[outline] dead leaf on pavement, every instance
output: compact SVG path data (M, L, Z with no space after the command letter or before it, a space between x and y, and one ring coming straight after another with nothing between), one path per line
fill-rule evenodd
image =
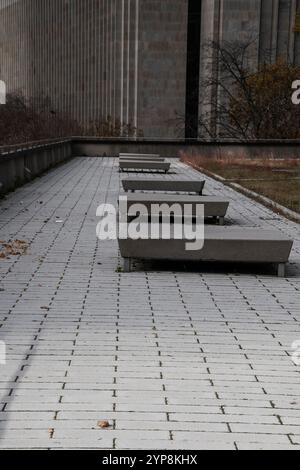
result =
M28 248L28 244L26 241L20 240L17 239L10 242L0 241L0 250L1 248L0 257L2 259L9 259L9 256L17 256L21 255L26 254Z
M110 425L108 421L104 420L100 421L98 421L97 426L104 429L105 428L111 427L110 426Z

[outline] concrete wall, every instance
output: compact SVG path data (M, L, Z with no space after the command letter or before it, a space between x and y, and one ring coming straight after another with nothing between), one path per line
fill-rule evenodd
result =
M145 130L145 135L151 138L174 137L175 118L177 114L184 115L185 111L186 79L187 27L188 0L143 0L141 4L139 27L139 52L138 75L138 121Z
M146 136L174 136L174 125L169 122L175 116L175 112L184 113L185 105L186 40L187 30L187 0L88 0L19 0L0 10L0 76L7 84L8 92L22 90L27 97L38 96L50 96L54 108L64 112L88 128L91 121L104 121L110 116L113 122L139 128Z
M0 78L6 81L8 92L20 89L29 97L42 95L50 97L54 108L64 112L88 128L91 121L105 120L110 115L114 121L132 122L134 118L133 113L134 86L131 75L135 51L135 27L134 23L136 0L19 0L0 11Z
M6 81L8 92L21 90L29 97L36 95L49 95L55 107L82 123L87 129L91 121L103 121L110 115L114 123L129 124L141 130L147 138L174 138L177 134L175 123L176 114L185 117L188 0L2 0L0 11L0 79ZM208 40L229 40L243 39L250 33L258 38L254 47L254 65L264 60L266 50L272 51L273 60L283 55L300 64L300 33L294 33L296 13L300 11L300 0L202 0L202 45ZM211 96L212 104L218 95L215 90L202 89L201 84L206 73L217 73L217 65L209 64L201 54L200 95Z
M266 141L242 143L236 142L190 142L182 140L134 140L130 141L122 139L105 139L78 137L75 137L61 141L36 143L6 148L0 148L0 195L4 195L53 167L75 156L96 156L116 157L120 152L145 153L152 153L171 158L179 158L182 152L191 155L202 155L209 157L222 155L230 157L237 156L242 156L250 158L264 156L270 158L300 158L300 141Z
M202 155L209 157L222 155L229 156L244 156L249 158L253 157L284 158L300 158L300 141L257 141L242 143L233 141L221 142L189 141L179 140L157 140L151 139L147 140L141 139L137 141L131 141L120 139L101 139L84 137L78 138L73 137L72 143L73 155L80 156L105 156L109 157L116 156L120 153L145 153L158 154L164 157L173 158L178 158L181 152L186 152L190 154Z
M229 41L242 40L247 39L251 35L254 41L256 38L257 57L259 61L265 61L266 58L265 53L271 51L273 60L283 57L299 63L300 34L294 31L295 27L296 14L300 12L300 0L245 0L241 1L235 0L202 0L203 18L202 31L203 29L203 37L213 38L220 41L224 40Z
M72 157L72 151L71 140L66 140L62 141L36 144L30 144L20 147L12 148L8 149L0 148L0 195L3 195L19 186L20 186L53 167Z
M202 0L202 35L201 40L203 45L215 41L219 43L226 42L243 41L247 42L252 41L252 45L248 53L248 61L254 72L260 64L269 61L274 61L280 58L288 59L295 63L300 64L300 33L295 33L295 26L297 11L300 16L300 0ZM216 54L211 60L207 58L205 52L200 56L200 105L199 114L211 114L211 130L214 135L219 135L214 122L214 114L217 102L224 99L221 89L214 87L208 88L205 82L209 76L219 74L218 62Z

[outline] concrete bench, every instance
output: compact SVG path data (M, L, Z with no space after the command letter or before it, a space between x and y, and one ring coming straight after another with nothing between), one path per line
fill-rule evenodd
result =
M166 173L170 170L170 163L163 162L149 161L142 161L138 160L134 161L133 160L131 161L120 161L119 165L120 169L121 172L128 171L140 170L141 171L162 171Z
M125 153L120 153L119 156L119 158L131 159L133 158L144 159L142 158L150 159L154 160L152 159L163 158L159 156L161 155L155 154L143 154Z
M202 196L203 188L204 190L205 181L193 180L186 181L182 180L144 179L123 179L122 182L123 188L125 192L132 191L154 191L173 192L181 192L196 193Z
M119 157L119 161L140 161L144 162L145 161L163 162L165 162L165 159L162 157L148 157L144 156L140 157L135 157L129 156L127 157Z
M236 264L241 263L266 263L276 265L278 277L285 277L285 267L290 255L293 244L293 241L283 236L281 232L274 230L266 230L259 228L205 226L205 240L203 249L196 251L186 251L186 244L187 240L178 240L174 239L168 240L143 240L119 239L119 244L121 255L124 259L124 269L126 272L131 271L132 265L132 259L153 260L170 260L202 262L228 262Z
M200 204L204 204L204 214L205 218L213 218L218 219L220 225L224 224L225 217L229 206L229 202L219 197L207 196L194 196L184 195L162 194L142 193L127 194L127 210L134 204L142 204L147 208L149 215L151 212L151 208L152 204L169 204L167 205L179 204L183 211L186 204L192 205L192 213L196 215L196 206Z

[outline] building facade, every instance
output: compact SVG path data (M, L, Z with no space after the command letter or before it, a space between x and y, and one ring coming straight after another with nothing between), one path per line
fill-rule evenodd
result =
M122 127L128 124L140 130L146 138L171 138L184 134L188 137L197 137L197 121L201 94L208 92L201 86L209 69L202 51L202 45L211 40L218 41L243 40L250 32L256 39L256 50L257 64L263 60L263 52L270 49L273 59L284 56L300 64L300 0L0 0L0 79L5 81L8 93L21 90L27 97L49 96L54 107L87 127L93 122L109 118ZM177 125L178 117L190 123L188 130Z

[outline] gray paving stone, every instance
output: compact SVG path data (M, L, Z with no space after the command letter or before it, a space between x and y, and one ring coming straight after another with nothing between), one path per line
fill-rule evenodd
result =
M218 194L230 199L229 222L237 225L275 228L296 239L286 279L277 279L266 269L237 273L221 269L177 269L157 271L150 263L137 263L136 273L127 274L116 271L120 262L117 241L99 242L95 235L97 206L104 202L116 203L121 179L113 159L91 158L75 158L16 191L0 202L0 239L19 238L29 242L28 254L0 261L0 282L4 289L0 294L0 340L7 343L7 365L0 367L0 449L7 449L271 449L300 450L300 404L299 395L300 369L292 363L292 343L300 338L300 241L298 225L272 213L267 209L207 177L206 194ZM178 174L187 179L204 177L181 163L173 162ZM111 427L103 432L97 428L97 420L109 419ZM44 205L35 204L42 190ZM49 436L49 428L54 429L53 437ZM56 216L64 222L57 225Z

